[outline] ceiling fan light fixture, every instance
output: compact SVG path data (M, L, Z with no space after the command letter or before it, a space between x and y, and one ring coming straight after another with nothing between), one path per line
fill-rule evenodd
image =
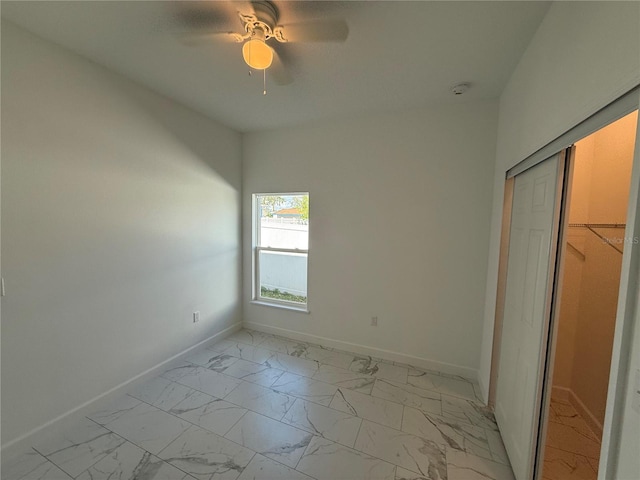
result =
M273 50L261 39L253 39L244 43L242 50L244 60L250 68L257 70L263 70L268 68L271 66L273 59Z

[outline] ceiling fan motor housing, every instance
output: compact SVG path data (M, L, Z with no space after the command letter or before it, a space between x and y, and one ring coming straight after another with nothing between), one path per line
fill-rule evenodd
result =
M254 11L255 16L259 22L263 23L269 26L272 31L277 24L279 16L278 10L274 4L268 1L253 1L252 4Z
M266 40L275 37L278 41L283 42L287 41L282 34L281 27L277 26L279 15L278 11L274 4L268 1L251 1L253 12L249 14L238 12L241 20L244 24L248 36L239 36L239 41L243 41L247 37L254 37L258 36Z

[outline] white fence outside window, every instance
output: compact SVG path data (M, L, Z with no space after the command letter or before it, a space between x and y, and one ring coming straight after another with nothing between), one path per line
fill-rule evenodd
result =
M279 252L262 251L260 253L260 285L271 290L276 290L307 297L307 253ZM276 245L281 248L308 250L308 221L295 218L274 218L262 217L261 222L261 244L266 247Z

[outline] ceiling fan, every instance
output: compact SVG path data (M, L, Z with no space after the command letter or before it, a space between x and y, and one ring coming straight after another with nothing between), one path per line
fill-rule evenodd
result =
M202 30L202 26L217 22L208 22L202 17L202 11L196 15L184 15L183 18L190 26L201 30L182 37L185 44L192 45L216 41L243 43L242 50L243 59L251 69L265 71L268 69L276 84L285 85L294 81L278 50L282 44L309 42L344 42L347 38L349 31L345 20L325 20L279 25L280 14L275 4L268 0L256 0L233 4L240 7L236 12L243 28L240 32Z

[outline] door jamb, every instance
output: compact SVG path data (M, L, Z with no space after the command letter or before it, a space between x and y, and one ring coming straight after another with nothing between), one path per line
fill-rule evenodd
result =
M498 278L492 350L492 356L490 374L488 402L489 407L493 409L495 405L495 399L497 388L497 381L499 374L499 363L502 331L505 303L507 271L509 248L513 195L515 180L515 176L505 179L501 236L499 256Z
M630 381L629 371L634 329L640 328L639 296L640 246L632 242L624 248L623 255L611 364L602 440L598 480L617 478L617 469L620 438L622 433L622 424L627 394L627 381ZM625 239L635 239L640 238L640 209L638 205L640 201L640 97L638 103L638 117L628 206L626 220Z

